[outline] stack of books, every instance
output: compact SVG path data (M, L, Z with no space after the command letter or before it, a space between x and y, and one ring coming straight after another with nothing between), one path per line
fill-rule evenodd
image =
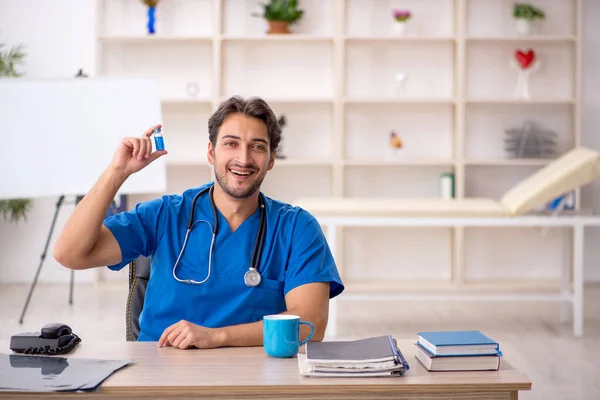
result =
M498 371L502 354L498 343L479 331L470 331L453 331L419 332L418 337L416 359L429 371Z
M397 345L396 340L390 335L386 335L351 341L312 342L306 343L305 354L298 354L298 358L301 375L313 377L354 377L401 376L408 370L409 366Z

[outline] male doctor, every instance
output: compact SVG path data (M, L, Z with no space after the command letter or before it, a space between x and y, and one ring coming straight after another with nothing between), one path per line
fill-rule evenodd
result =
M79 203L58 238L54 250L54 259L69 269L83 269L105 266L113 270L119 270L141 255L151 258L151 272L140 320L139 341L157 341L158 346L172 346L180 349L262 345L263 334L262 317L271 314L293 314L315 325L314 341L322 341L327 324L329 299L339 295L344 288L328 245L316 219L306 211L263 195L259 190L267 172L273 168L281 131L274 113L262 99L232 97L221 104L208 121L209 139L207 157L214 169L216 181L178 194L166 195L154 200L137 204L133 210L104 219L110 203L125 180L168 152L152 150L151 136L155 127L150 128L140 137L125 137L119 145L110 164L90 191ZM261 237L259 228L264 217L265 224L262 255L253 265L252 258ZM192 226L186 238L192 203L196 195ZM251 265L257 268L248 277ZM303 339L310 331L303 331Z

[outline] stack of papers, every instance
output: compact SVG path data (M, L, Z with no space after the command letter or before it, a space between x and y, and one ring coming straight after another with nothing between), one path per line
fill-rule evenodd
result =
M389 335L351 341L311 342L306 343L306 354L298 354L301 375L305 376L340 377L364 377L387 376L401 376L410 368L397 346L397 342Z

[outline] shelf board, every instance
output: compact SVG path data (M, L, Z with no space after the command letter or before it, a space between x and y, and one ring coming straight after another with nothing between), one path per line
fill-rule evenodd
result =
M198 159L179 159L175 158L169 159L168 156L165 160L166 167L174 167L178 166L185 167L191 167L195 166L202 167L206 167L210 166L207 160L203 160L200 158L204 155L198 153ZM167 150L168 152L168 147Z
M356 43L363 42L431 42L453 42L457 39L453 36L421 36L417 35L395 36L392 35L388 36L355 36L351 35L349 36L345 36L345 41L349 43L356 42Z
M374 293L386 295L421 294L439 294L444 293L448 294L473 293L481 292L485 293L490 292L512 293L527 292L554 292L560 290L560 282L557 280L530 280L487 282L466 282L459 285L452 282L444 281L416 281L394 282L347 282L346 284L348 295L357 295Z
M276 159L275 166L331 166L333 162L329 159L323 158L322 159L316 158L287 158L285 159Z
M164 105L177 105L198 104L209 105L212 101L211 99L205 98L187 98L183 97L185 98L165 98L161 99L161 103Z
M175 43L208 43L212 42L212 36L102 36L97 38L101 42L107 43L140 44L151 43L155 42L164 44Z
M535 105L570 105L574 104L574 101L570 99L532 99L528 100L522 99L513 99L509 98L505 99L495 99L491 98L489 99L467 99L465 102L468 104L498 105L509 105L513 104L518 105L528 104Z
M472 166L543 166L548 164L554 160L548 159L469 159L465 161L465 165Z
M394 104L413 104L418 105L422 104L441 105L447 105L454 104L455 101L452 99L444 99L422 98L344 98L343 103L349 105L364 105L371 104L375 105Z
M531 36L469 36L465 39L469 42L576 42L576 36L568 35L533 35Z
M275 34L253 35L224 35L221 37L224 42L330 42L334 40L332 36L301 34Z
M255 95L264 99L269 104L275 103L288 104L329 104L333 102L333 98L321 97L274 97ZM224 96L219 100L223 101L227 100L230 96Z
M275 164L277 166L331 166L332 164L331 160L323 158L322 159L316 158L288 158L284 159L276 159ZM202 160L200 154L198 159L167 159L166 162L167 166L210 166L207 160Z
M394 160L390 160L374 158L365 158L363 159L347 159L342 162L346 166L362 166L367 167L390 166L451 166L455 163L450 159L426 158L411 158Z

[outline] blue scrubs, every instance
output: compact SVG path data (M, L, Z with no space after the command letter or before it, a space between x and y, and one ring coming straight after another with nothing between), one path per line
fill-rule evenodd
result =
M205 327L221 327L260 321L264 315L286 312L285 296L289 291L301 285L314 282L329 282L331 299L345 290L335 263L318 221L305 210L265 197L267 228L263 252L258 269L262 278L259 287L246 287L243 277L249 267L261 215L258 209L232 233L222 213L217 209L219 224L213 251L210 276L204 284L188 284L176 281L173 275L173 267L181 250L184 240L192 201L195 195L211 184L188 190L180 195L166 195L154 200L137 204L133 210L109 217L103 222L119 242L123 258L120 264L108 267L113 270L119 270L141 255L151 258L151 271L146 293L144 307L140 316L140 341L157 341L167 327L181 320L186 320ZM190 233L187 244L176 270L177 278L202 281L207 277L212 228L207 222L199 222ZM213 214L207 190L196 202L194 221L204 220L213 225Z

